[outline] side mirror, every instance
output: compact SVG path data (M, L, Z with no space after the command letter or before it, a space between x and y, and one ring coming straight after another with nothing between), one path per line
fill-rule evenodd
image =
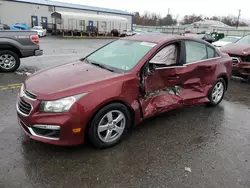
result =
M153 63L149 62L149 63L146 70L148 76L149 75L154 75L154 74L156 70L156 65Z

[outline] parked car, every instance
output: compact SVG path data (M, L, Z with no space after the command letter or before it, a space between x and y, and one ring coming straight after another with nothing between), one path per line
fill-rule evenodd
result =
M123 137L127 129L138 124L142 120L173 109L189 105L204 103L213 107L220 103L228 86L228 82L232 67L232 59L209 44L201 40L187 37L156 34L149 35L137 35L113 41L83 58L77 61L38 72L30 76L23 84L17 100L17 110L19 123L24 132L33 139L50 144L63 145L73 145L82 144L86 136L95 147L106 148L117 144Z
M19 68L20 64L20 58L24 58L26 57L42 55L43 53L39 46L39 39L36 33L31 31L6 31L2 30L4 31L0 31L0 72L13 72Z
M227 36L217 41L212 43L215 47L220 48L225 45L227 44L234 43L242 37L234 36Z
M9 28L11 29L9 30L30 30L29 26L25 24L21 24L17 23Z
M31 28L31 31L33 31L37 32L38 36L41 37L47 36L47 31L45 28L44 30L42 26L33 26L35 27Z
M206 41L210 43L212 43L216 41L216 40L211 34L203 33L185 33L185 36L187 36L201 39Z
M120 34L120 38L121 37L131 36L135 34L133 31L129 30L122 30L124 31Z
M0 24L0 30L10 30L10 26L9 26L6 24Z
M226 45L219 49L222 51L229 54L232 58L233 62L233 70L232 74L235 76L241 77L242 79L246 81L250 81L250 35L246 35L239 40L237 42Z

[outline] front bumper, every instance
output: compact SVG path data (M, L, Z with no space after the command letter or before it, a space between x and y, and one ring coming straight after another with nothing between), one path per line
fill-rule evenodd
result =
M85 128L87 123L86 118L84 118L79 112L75 113L70 112L66 113L42 113L38 112L40 102L36 100L32 100L22 97L22 101L23 100L32 105L32 110L29 115L24 115L26 114L21 113L18 104L20 97L18 97L16 108L17 108L18 122L20 126L27 135L32 139L46 143L56 145L67 146L83 144L84 142L84 136ZM48 129L44 128L44 127L52 127L57 127L57 129ZM81 129L77 133L72 130ZM43 128L42 128L40 127L44 126Z
M248 62L240 62L238 63L233 65L233 70L232 68L233 75L245 78L249 78L250 76L250 63Z

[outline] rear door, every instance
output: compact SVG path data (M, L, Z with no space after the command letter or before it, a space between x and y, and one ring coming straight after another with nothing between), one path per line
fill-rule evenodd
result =
M184 101L183 102L187 104L197 103L197 100L202 100L206 98L208 91L215 82L216 78L216 67L220 61L220 57L218 56L213 48L206 44L201 42L186 40L185 43L185 61L184 65L186 66L186 73L183 78L183 81L181 85L183 89L182 97Z

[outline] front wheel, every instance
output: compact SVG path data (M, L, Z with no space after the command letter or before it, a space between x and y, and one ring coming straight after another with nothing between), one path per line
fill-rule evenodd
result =
M11 51L7 50L2 50L4 51L0 51L0 72L13 72L19 68L20 64L20 60L19 56L15 53Z
M217 106L222 100L224 96L226 88L226 84L223 78L218 78L216 82L213 87L209 93L208 98L210 102L207 103L208 106Z
M118 103L114 103L106 106L99 111L94 117L90 124L88 131L88 137L92 145L98 148L107 148L112 146L118 143L122 138L127 129L130 126L131 120L130 112L125 105Z

